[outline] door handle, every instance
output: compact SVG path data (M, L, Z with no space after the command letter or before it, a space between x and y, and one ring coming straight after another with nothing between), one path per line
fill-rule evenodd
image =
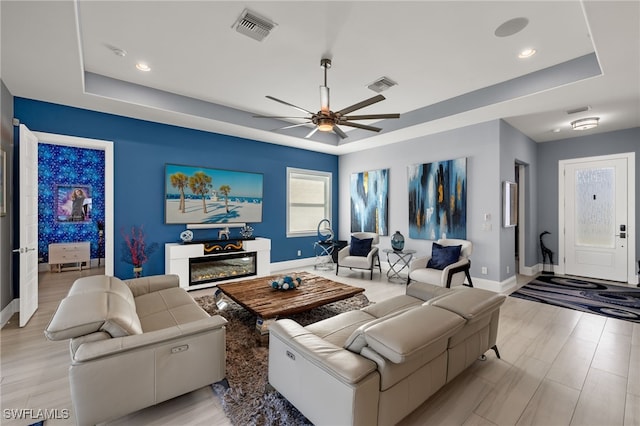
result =
M30 251L34 251L37 249L33 248L24 248L20 247L22 248L14 249L11 251L14 253L19 253L21 254L26 253Z
M621 234L616 234L616 237L620 237L622 239L626 238L626 233L624 232L619 233Z

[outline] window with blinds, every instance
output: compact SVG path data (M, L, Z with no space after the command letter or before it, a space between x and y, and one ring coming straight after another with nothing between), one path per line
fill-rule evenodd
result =
M287 237L308 236L316 235L318 223L325 218L331 220L331 173L325 172L291 168L287 168Z

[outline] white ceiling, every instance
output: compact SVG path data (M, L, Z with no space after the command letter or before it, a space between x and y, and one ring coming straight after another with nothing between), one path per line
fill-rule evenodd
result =
M477 123L502 118L538 143L640 126L640 1L382 1L366 2L252 1L5 1L0 2L2 48L0 74L12 95L336 154L346 153ZM349 138L341 140L332 133L317 132L311 139L303 139L310 129L304 126L275 132L271 129L295 123L254 118L253 114L299 116L299 111L265 98L267 94L315 112L320 108L319 89L323 79L320 58L331 57L334 66L327 72L333 111L377 95L365 86L386 75L399 84L382 94L388 99L358 111L357 114L401 112L401 119L378 121L381 133L343 127ZM232 26L245 7L277 23L277 27L260 43L235 31ZM526 17L530 24L510 38L493 35L499 24L516 17ZM570 130L570 121L589 116L601 117L599 128L581 132ZM527 47L536 48L537 54L526 60L516 58L519 51ZM136 62L145 61L153 69L145 74L135 69ZM590 111L570 115L565 111L589 105ZM114 54L113 47L127 51L124 57Z

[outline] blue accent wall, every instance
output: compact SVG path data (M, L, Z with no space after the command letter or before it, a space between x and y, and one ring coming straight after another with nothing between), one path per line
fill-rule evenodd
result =
M38 227L39 255L44 262L48 262L48 244L55 243L86 241L91 241L91 258L104 257L98 246L98 221L105 223L105 187L104 183L105 161L104 151L40 143L38 147ZM85 198L91 200L90 208L86 208L86 217L81 221L66 221L64 215L70 216L71 211L65 211L71 204L69 192L77 188L85 188Z
M320 153L208 132L157 123L16 97L14 101L14 116L34 131L114 141L114 217L115 275L122 278L132 277L132 266L122 261L123 232L128 233L132 226L144 226L147 244L177 242L185 225L164 225L164 163L170 163L264 173L264 209L262 222L249 224L254 228L254 235L271 239L271 263L296 259L298 250L302 250L302 257L312 257L315 237L286 238L286 167L292 167L329 172L333 174L332 224L338 230L338 156ZM164 247L150 257L144 268L144 275L164 274ZM195 239L217 238L217 230L195 230Z

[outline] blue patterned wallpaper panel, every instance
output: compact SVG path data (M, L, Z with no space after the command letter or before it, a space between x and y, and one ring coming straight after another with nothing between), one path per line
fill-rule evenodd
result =
M102 250L98 246L98 222L104 223L105 211L105 190L104 183L105 161L104 151L40 143L38 147L38 175L39 257L42 257L44 262L48 262L48 245L52 243L90 241L91 245L91 258L103 257Z

